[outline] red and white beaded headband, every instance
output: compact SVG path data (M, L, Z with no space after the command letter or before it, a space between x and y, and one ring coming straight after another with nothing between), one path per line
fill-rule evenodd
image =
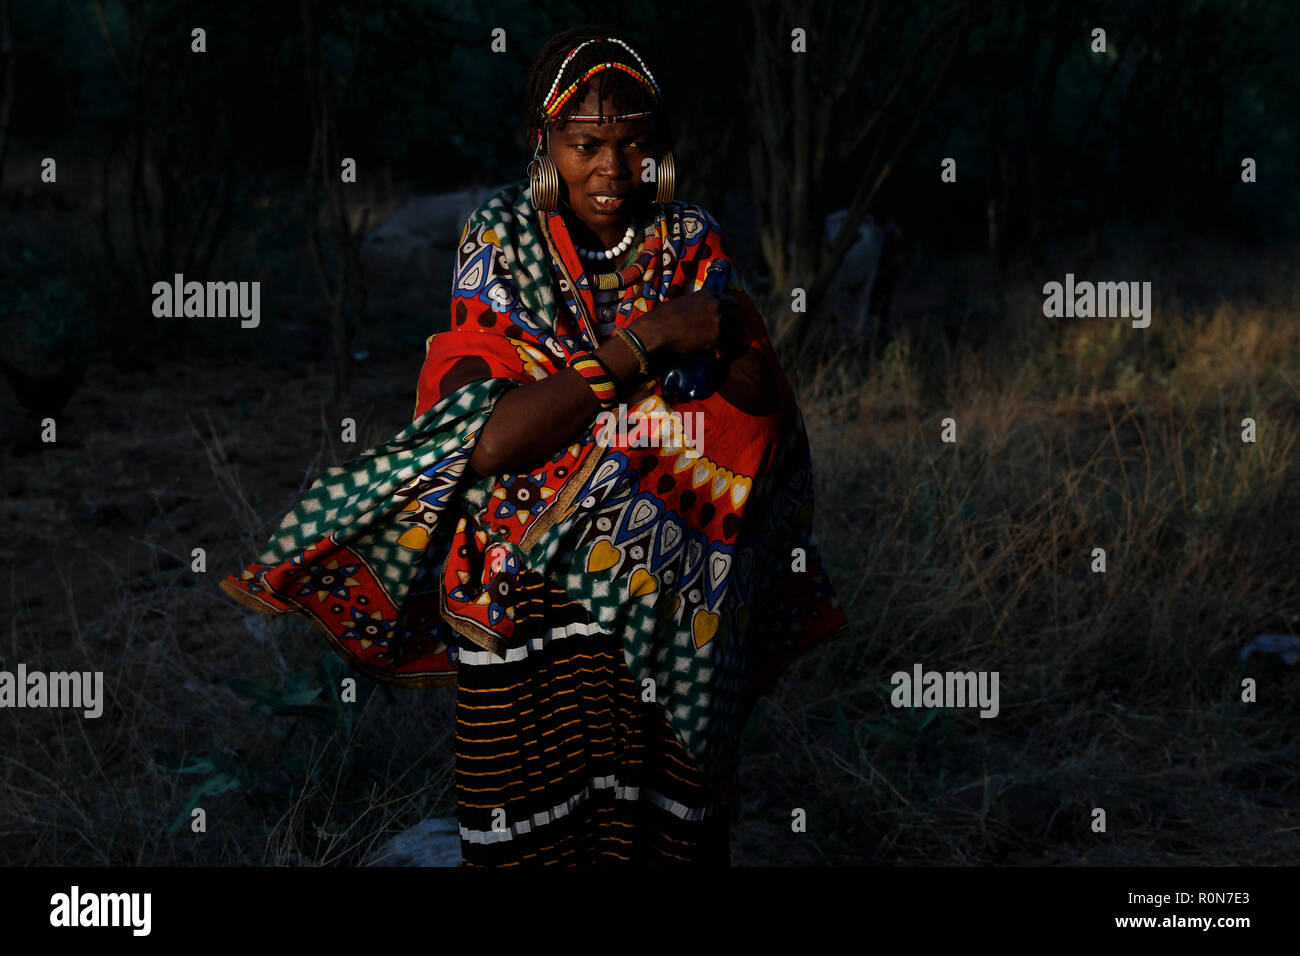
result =
M634 113L611 115L602 117L598 115L574 115L568 118L568 121L581 122L600 122L613 123L652 116L653 114L648 111Z
M540 110L547 119L554 118L566 102L575 94L579 87L598 72L610 68L622 70L638 81L648 90L655 101L660 99L660 88L638 53L624 41L611 37L585 41L570 51L562 63ZM627 50L641 67L641 73L623 63L611 61L596 64L587 70L585 74L563 90L557 92L560 80L566 67L576 54L587 45L601 42L615 43ZM611 123L648 116L650 112L641 112L605 118ZM571 117L575 121L585 122L598 121L601 117L584 115ZM539 129L537 142L541 142L541 133Z

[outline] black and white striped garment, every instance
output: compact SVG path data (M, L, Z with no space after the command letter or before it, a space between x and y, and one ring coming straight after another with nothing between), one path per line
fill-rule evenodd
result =
M548 864L617 865L728 865L729 813L712 802L704 779L677 739L661 704L642 701L626 664L621 640L601 631L585 608L540 574L524 570L516 582L516 630L503 659L470 645L459 651L455 776L464 866Z

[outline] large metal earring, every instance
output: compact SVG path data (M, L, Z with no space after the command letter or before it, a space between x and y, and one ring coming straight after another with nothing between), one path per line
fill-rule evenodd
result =
M535 208L543 212L553 212L558 206L560 187L560 179L558 170L549 154L542 152L542 141L539 140L538 147L527 169L530 181L530 188ZM549 135L545 138L549 142Z
M539 211L549 212L557 209L559 196L559 176L557 168L549 155L543 154L533 159L528 168L533 204Z
M669 150L659 162L657 169L657 187L655 199L655 204L665 204L672 201L675 190L675 163L673 153Z

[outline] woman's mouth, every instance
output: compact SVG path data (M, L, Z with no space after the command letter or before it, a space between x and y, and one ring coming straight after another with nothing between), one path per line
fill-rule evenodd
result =
M612 194L591 194L589 198L596 211L600 213L608 214L617 212L625 202L624 197Z

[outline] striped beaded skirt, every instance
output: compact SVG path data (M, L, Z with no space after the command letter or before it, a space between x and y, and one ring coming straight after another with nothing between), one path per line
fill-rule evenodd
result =
M676 737L662 705L641 701L617 636L601 632L588 610L543 576L525 570L516 583L515 632L503 659L473 646L459 652L455 777L464 866L549 865L728 865L729 813L712 801L704 778Z

